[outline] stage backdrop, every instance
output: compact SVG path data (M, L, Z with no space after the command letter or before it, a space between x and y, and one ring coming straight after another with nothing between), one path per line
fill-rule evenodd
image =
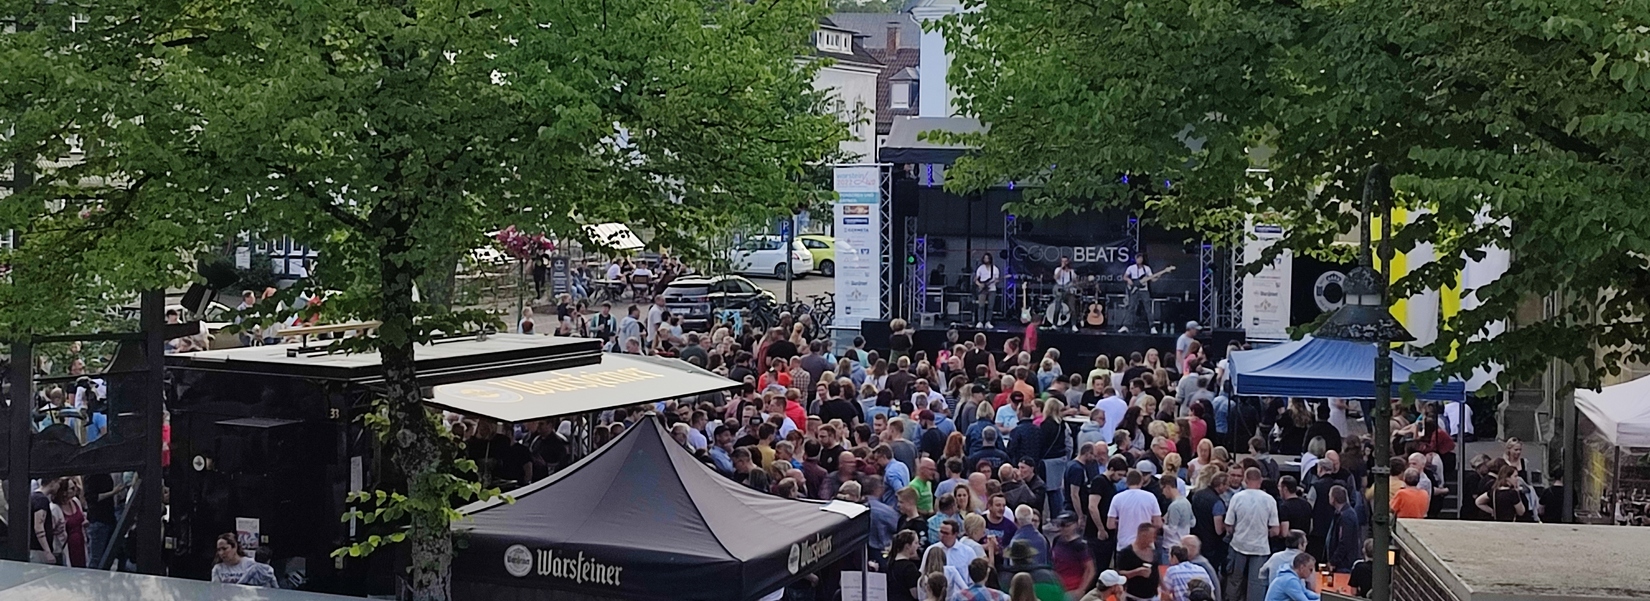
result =
M1132 263L1134 254L1132 239L1124 237L1084 241L1067 238L1056 239L1040 236L1020 234L1008 236L1011 272L1050 282L1062 256L1071 258L1074 270L1080 277L1097 276L1102 283L1122 282L1124 270Z

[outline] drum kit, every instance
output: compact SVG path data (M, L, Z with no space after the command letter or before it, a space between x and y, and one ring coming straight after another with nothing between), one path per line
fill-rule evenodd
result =
M1108 313L1115 314L1120 311L1127 295L1105 292L1104 283L1096 276L1081 277L1071 285L1063 287L1048 282L1046 277L1025 278L1022 282L1022 322L1029 323L1034 316L1041 316L1044 326L1058 328L1104 328L1108 322Z

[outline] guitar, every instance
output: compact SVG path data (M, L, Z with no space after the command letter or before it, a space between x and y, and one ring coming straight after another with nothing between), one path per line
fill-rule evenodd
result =
M1137 291L1145 290L1148 284L1153 281L1176 270L1176 266L1169 266L1169 267L1145 277L1129 281L1127 287L1127 292L1131 294Z
M1096 302L1088 305L1087 311L1084 320L1084 324L1088 327L1102 327L1105 323L1105 317L1103 303Z

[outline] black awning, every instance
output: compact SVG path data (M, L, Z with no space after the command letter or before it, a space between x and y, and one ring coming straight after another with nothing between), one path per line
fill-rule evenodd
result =
M671 439L659 421L650 415L608 445L550 478L512 492L513 504L498 500L474 504L459 510L468 517L453 524L463 541L452 568L454 598L523 599L601 598L670 601L749 601L860 552L869 537L869 512L863 505L790 500L751 490L720 475Z
M926 132L972 133L984 132L986 128L976 119L961 118L911 117L907 118L896 118L891 124L888 137L879 150L879 162L895 164L952 164L960 157L975 150L969 146L943 144L923 139Z

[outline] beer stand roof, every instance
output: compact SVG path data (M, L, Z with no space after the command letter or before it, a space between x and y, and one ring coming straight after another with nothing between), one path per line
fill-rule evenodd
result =
M859 556L869 536L869 514L864 506L849 503L791 500L751 490L718 474L673 440L655 417L649 415L603 448L547 479L509 493L514 503L496 500L472 504L459 510L468 517L453 524L461 542L453 567L455 598L522 600L557 599L612 599L694 601L751 601L842 559Z

